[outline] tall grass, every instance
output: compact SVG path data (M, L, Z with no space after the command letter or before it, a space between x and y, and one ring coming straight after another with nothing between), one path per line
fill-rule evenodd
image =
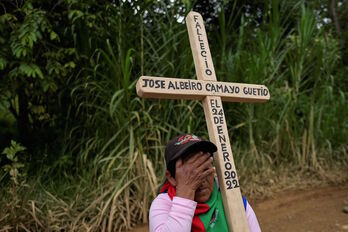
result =
M0 210L0 226L20 230L85 230L120 231L129 229L140 221L146 223L149 206L163 180L165 165L163 158L164 145L173 136L183 132L191 132L207 138L207 132L201 103L197 101L169 100L144 100L136 96L135 83L141 74L185 78L195 78L194 66L185 25L177 20L177 14L182 16L190 10L190 6L176 3L169 8L162 2L154 4L125 2L118 5L107 4L104 11L108 17L100 14L95 23L105 27L106 36L98 38L91 32L75 38L76 45L83 41L97 41L87 46L81 59L81 69L78 75L70 78L72 104L67 125L63 160L67 158L75 164L68 170L58 165L49 173L57 178L44 181L28 181L29 185L17 186L20 193L28 192L24 201L12 200L12 207ZM348 165L347 146L347 93L340 89L341 79L334 72L340 60L338 43L329 31L317 29L317 23L312 10L300 3L291 5L283 1L270 1L265 7L261 24L256 28L235 4L221 5L217 13L217 25L207 28L210 45L219 80L263 84L269 87L271 94L271 102L261 105L237 104L224 104L225 112L237 167L241 177L241 183L249 193L258 194L255 184L264 185L270 179L276 179L276 173L312 173L323 179L329 176L331 167L344 168ZM14 196L12 191L3 196Z

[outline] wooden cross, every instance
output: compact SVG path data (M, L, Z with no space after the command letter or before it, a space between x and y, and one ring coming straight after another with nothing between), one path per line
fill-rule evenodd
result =
M233 157L224 113L222 105L222 101L237 102L264 102L270 99L269 89L263 85L243 84L217 81L202 17L199 13L191 11L186 18L186 24L188 29L189 37L195 65L196 74L198 80L157 77L144 76L140 77L136 85L137 93L140 97L149 98L182 99L195 99L202 100L210 140L216 145L218 149L214 157L215 164L223 202L225 215L229 230L234 232L249 231L249 228L244 208L238 179Z

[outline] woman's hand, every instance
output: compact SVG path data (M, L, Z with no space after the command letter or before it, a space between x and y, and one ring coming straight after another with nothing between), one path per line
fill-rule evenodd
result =
M188 157L188 158L183 161L182 159L177 160L176 165L176 173L175 177L176 185L176 196L182 197L188 199L194 200L196 190L198 188L208 175L213 175L215 170L212 164L213 159L209 153L198 152Z

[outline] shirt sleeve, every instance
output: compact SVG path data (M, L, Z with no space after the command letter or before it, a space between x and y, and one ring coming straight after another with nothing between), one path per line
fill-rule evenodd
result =
M173 200L172 202L167 193L163 193L158 195L154 200L150 208L149 218L149 222L150 232L169 232L174 231L187 232L191 232L192 221L196 207L197 203L191 200L179 197L174 196Z
M247 219L249 226L250 232L261 232L261 228L260 227L256 216L255 213L249 203L249 202L247 203L246 212Z

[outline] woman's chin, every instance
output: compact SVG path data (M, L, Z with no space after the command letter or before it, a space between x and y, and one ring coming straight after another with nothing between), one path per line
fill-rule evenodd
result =
M209 200L211 193L209 189L208 188L204 188L204 189L197 190L195 194L195 201L201 203L203 203Z

